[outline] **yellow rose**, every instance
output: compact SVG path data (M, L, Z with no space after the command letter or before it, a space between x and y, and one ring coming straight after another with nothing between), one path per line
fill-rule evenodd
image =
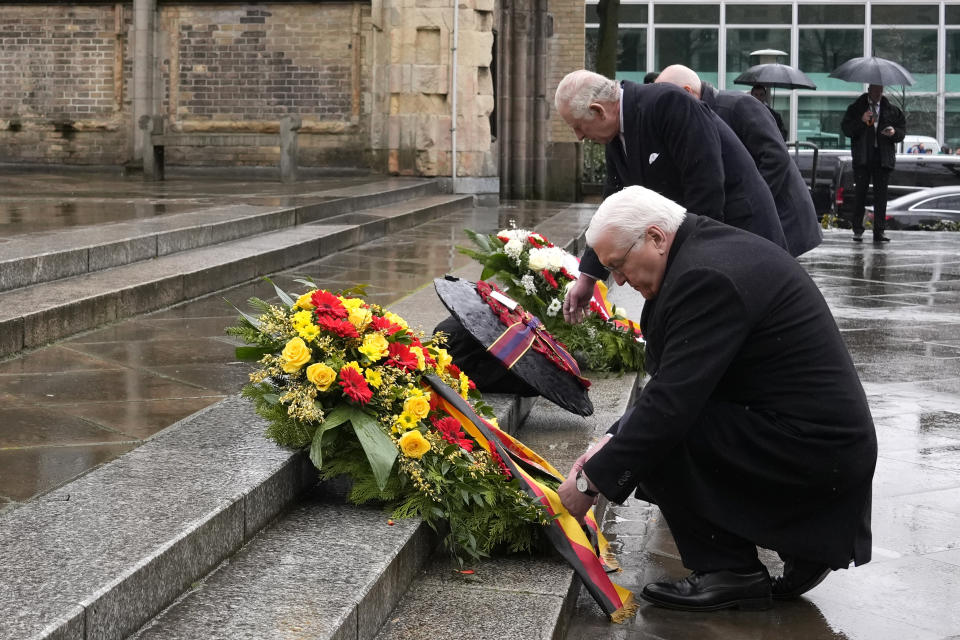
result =
M426 365L424 356L423 351L421 347L414 346L410 348L410 352L414 354L417 359L417 366L418 370L424 370Z
M421 396L411 397L407 398L404 403L403 410L405 413L409 413L422 420L426 418L429 412L430 408L429 396L419 395Z
M312 355L311 351L304 341L299 337L295 337L287 343L281 353L281 357L284 361L282 365L283 370L287 373L296 373L311 359Z
M349 309L348 320L358 331L362 331L372 320L372 313L369 309L361 308Z
M365 369L364 374L365 380L367 381L368 385L374 388L380 388L383 383L382 377L382 373L379 371L371 369Z
M422 457L425 453L431 449L431 445L418 430L411 430L404 434L399 441L400 447L405 456L418 459Z
M408 329L408 325L406 321L401 317L393 313L388 311L384 315L383 317L392 323L401 327L404 329Z
M309 292L304 294L298 298L294 306L296 308L303 309L308 311L314 309L314 306L312 302L312 295L317 291L315 290Z
M447 366L452 363L452 358L445 348L434 348L435 355L436 353L437 369L442 372L446 370Z
M324 363L315 363L306 368L306 378L317 387L321 391L327 391L332 384L336 379L337 375L336 371Z
M377 332L365 335L362 346L358 350L372 362L375 362L388 355L389 351L389 345L386 339L381 333Z

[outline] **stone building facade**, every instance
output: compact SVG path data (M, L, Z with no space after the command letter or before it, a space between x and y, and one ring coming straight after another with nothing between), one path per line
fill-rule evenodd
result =
M388 174L451 177L455 152L457 191L499 192L505 197L574 199L578 144L553 111L553 89L567 71L583 66L584 4L573 0L393 0L249 3L132 1L111 3L0 3L0 163L138 165L143 141L136 122L143 115L164 115L172 131L188 133L256 133L276 131L281 116L300 115L299 165L309 167L363 167ZM186 147L165 150L169 165L277 165L278 148Z

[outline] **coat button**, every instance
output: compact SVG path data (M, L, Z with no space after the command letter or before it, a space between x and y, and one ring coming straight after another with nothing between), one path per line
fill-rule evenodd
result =
M618 486L624 486L629 480L632 475L630 471L624 471L620 477L617 482Z

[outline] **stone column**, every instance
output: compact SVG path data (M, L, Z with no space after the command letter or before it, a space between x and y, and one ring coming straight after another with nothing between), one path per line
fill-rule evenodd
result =
M154 49L154 33L156 25L156 0L133 0L133 89L132 93L133 113L133 137L134 141L133 158L142 158L143 150L143 132L137 125L142 117L153 115L153 85L155 68Z

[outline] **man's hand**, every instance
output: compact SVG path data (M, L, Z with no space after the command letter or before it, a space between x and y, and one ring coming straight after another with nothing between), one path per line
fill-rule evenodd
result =
M577 279L567 291L563 304L563 311L564 319L570 324L578 324L583 321L592 295L596 280L585 274L581 273Z
M558 489L558 494L564 507L581 523L590 506L596 504L598 497L587 496L576 488L576 476L582 469L584 464L613 437L608 434L577 459L574 463L569 474ZM596 486L591 482L590 489L597 490Z
M891 126L887 126L881 131L881 135L882 134L889 137L894 135L895 133L895 129Z

